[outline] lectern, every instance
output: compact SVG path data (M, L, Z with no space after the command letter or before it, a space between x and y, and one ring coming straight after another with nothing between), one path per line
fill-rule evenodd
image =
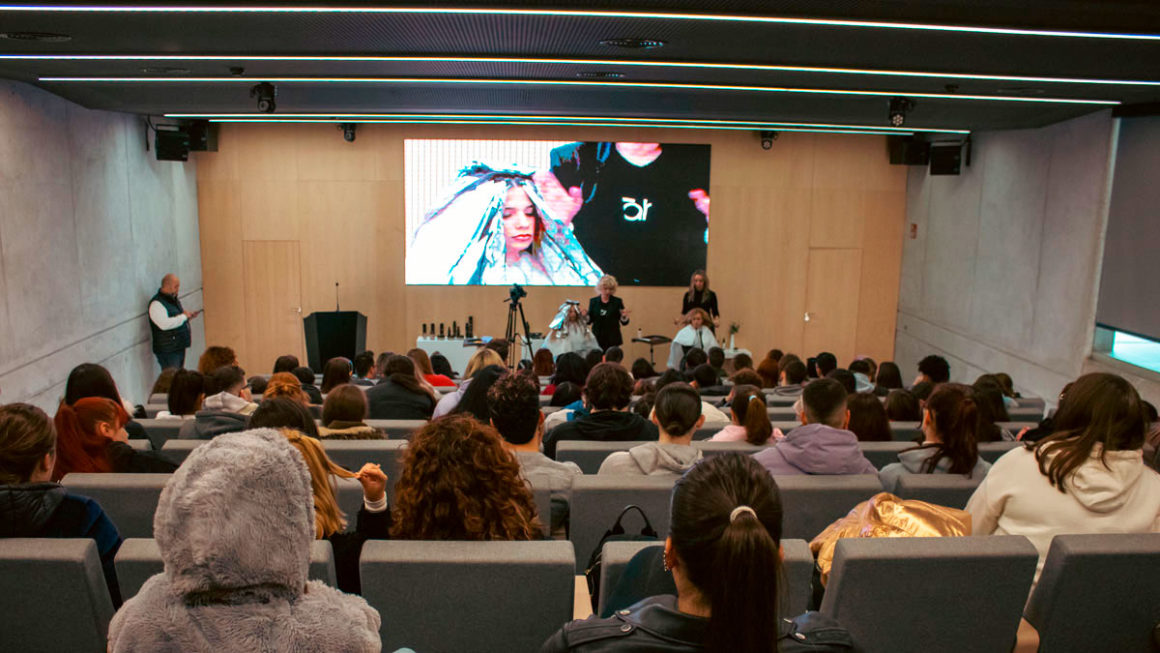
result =
M317 373L321 373L326 362L335 357L344 357L353 360L355 356L365 350L367 317L356 311L335 311L333 312L315 312L303 319L308 362L311 368Z

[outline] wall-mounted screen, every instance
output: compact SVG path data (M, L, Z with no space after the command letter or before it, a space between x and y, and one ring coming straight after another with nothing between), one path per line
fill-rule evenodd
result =
M692 272L705 267L708 238L710 145L615 142L440 140L406 139L404 144L406 239L406 283L436 285L540 285L591 286L604 274L613 274L621 285L658 286L687 286Z

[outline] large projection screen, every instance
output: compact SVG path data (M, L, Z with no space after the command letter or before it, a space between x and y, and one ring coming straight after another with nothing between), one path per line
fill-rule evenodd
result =
M621 285L654 286L687 286L692 272L705 267L708 240L710 145L615 142L445 140L406 139L404 145L407 285L536 285L591 286L604 274L613 274Z

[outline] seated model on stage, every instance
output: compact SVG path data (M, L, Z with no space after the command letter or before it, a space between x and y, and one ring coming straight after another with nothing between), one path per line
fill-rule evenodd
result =
M687 324L674 335L667 366L671 369L680 369L680 364L688 350L695 348L707 351L712 348L719 346L711 330L707 325L709 321L709 317L703 309L694 308L685 316Z
M684 322L685 318L692 309L697 308L703 309L712 320L706 324L713 332L720 323L720 317L716 294L709 287L709 280L704 269L698 269L692 274L689 290L684 294L682 304L681 317L673 321L675 325Z
M577 240L568 224L549 211L529 172L512 169L494 169L477 162L460 172L455 190L423 219L415 231L407 258L407 283L470 285L482 284L583 285L595 283L602 273Z
M614 296L619 284L613 275L605 275L599 279L595 287L600 296L591 298L587 311L581 311L592 326L592 330L602 351L614 346L619 346L623 344L620 327L629 323L629 310L625 306L623 300Z
M560 308L549 326L549 331L545 346L551 353L554 358L569 352L576 352L582 355L591 350L598 349L599 345L592 331L588 326L583 316L578 302L568 299Z

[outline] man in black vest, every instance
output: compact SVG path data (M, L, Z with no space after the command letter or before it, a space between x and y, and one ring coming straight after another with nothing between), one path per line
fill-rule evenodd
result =
M171 367L180 368L184 366L185 354L191 343L189 321L200 314L201 310L190 312L183 309L178 296L180 282L177 276L171 273L163 278L160 289L150 301L148 311L152 336L153 351L162 370Z

